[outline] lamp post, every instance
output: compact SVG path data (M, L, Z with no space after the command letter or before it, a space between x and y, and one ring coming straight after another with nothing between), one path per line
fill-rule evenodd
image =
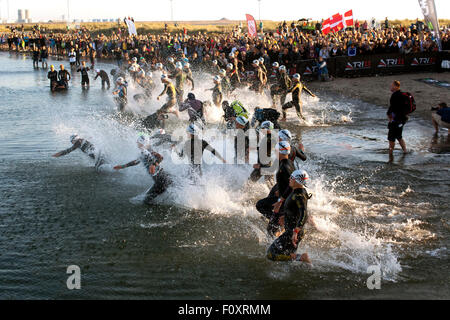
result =
M67 22L69 25L70 21L70 0L67 0Z
M258 0L259 6L259 19L261 23L261 0Z

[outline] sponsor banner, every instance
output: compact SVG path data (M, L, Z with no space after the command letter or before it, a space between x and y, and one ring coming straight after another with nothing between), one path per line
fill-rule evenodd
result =
M434 35L437 39L439 46L440 50L441 48L440 34L439 29L440 31L439 22L437 16L437 12L434 0L419 0L419 5L421 9L425 19L428 25L431 25Z
M330 75L341 77L366 76L388 74L411 73L424 71L431 72L438 71L443 61L450 60L450 53L444 52L436 52L432 53L421 53L405 55L393 54L347 57L340 57L327 59L327 67ZM317 77L317 62L314 60L302 60L297 62L297 72L303 77L312 79Z
M126 17L125 22L128 28L129 35L132 35L137 36L137 32L136 29L135 24L131 19L127 19Z
M257 29L256 22L253 16L248 14L246 14L247 25L248 27L248 32L249 36L254 37L258 36L257 35Z

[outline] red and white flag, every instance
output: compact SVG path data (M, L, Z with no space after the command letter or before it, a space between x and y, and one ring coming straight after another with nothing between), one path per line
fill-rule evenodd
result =
M256 22L253 16L248 14L246 14L247 23L248 27L248 32L251 37L256 37L257 35L257 29Z
M322 25L322 31L324 35L328 35L326 34L330 33L331 29L330 24L330 18L329 18L325 20Z
M339 13L332 16L330 23L330 27L333 32L337 32L343 29L344 27L343 16Z
M352 10L349 11L344 14L344 21L345 27L349 27L354 25L353 17L353 13Z

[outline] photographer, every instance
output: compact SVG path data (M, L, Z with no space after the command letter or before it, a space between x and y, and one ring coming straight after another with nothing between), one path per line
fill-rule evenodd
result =
M449 129L448 134L450 137L450 109L447 105L446 103L440 103L437 108L433 108L431 109L432 113L432 122L435 129L435 135L437 135L439 131L439 126Z

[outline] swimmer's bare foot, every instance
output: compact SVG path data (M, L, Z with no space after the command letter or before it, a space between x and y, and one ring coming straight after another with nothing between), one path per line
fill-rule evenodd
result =
M310 265L312 264L310 259L307 253L303 253L302 255L295 255L295 259L293 260L303 262L308 264Z

